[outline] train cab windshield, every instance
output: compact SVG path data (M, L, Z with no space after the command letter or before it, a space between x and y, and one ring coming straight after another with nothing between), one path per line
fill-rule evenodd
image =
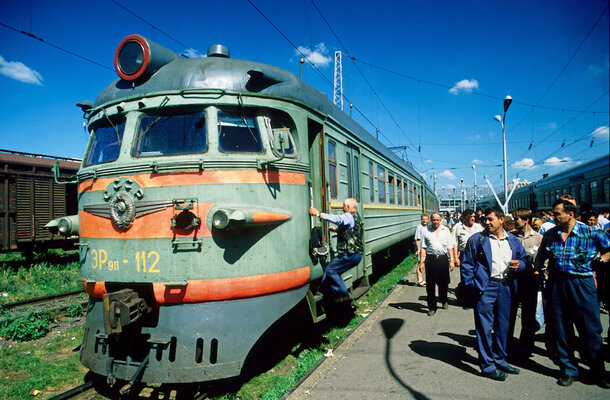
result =
M148 114L140 118L134 151L134 156L139 157L183 154L202 153L207 150L206 123L205 112L186 113L178 114L174 112L170 115L154 115Z
M92 128L92 137L89 152L86 158L86 166L114 161L118 158L119 153L125 127L125 117L121 115L115 116L106 116L95 122Z

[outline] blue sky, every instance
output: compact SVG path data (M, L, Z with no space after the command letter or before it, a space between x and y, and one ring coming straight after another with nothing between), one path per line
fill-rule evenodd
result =
M428 177L436 170L438 192L463 186L469 190L475 181L472 165L476 166L478 187L485 186L483 176L487 176L496 189L503 185L501 125L492 118L503 113L502 100L508 94L514 99L506 118L508 178L533 181L609 152L609 33L608 4L607 0L489 1L346 1L300 0L280 2L267 0L188 1L126 0L72 1L31 0L16 2L2 1L0 8L0 147L19 151L82 158L87 142L81 111L74 104L85 99L94 100L98 93L115 78L113 55L121 38L136 32L179 53L206 53L207 47L220 42L230 48L232 57L273 64L299 75L299 55L293 44L314 61L317 70L306 63L304 79L332 99L334 51L343 50L343 85L346 113L350 101L355 104L354 119L373 134L378 127L381 141L388 146L407 146L406 157ZM95 62L89 62L10 29L28 31L47 42ZM257 8L281 31L282 35L258 12Z

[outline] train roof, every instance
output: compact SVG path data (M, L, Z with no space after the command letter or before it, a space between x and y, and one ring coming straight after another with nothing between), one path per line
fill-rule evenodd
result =
M558 173L536 181L536 186L554 183L554 182L569 176L578 175L582 173L587 172L593 169L604 167L608 168L609 164L609 158L610 154L607 154L581 164L575 166Z
M0 150L0 164L19 165L50 168L53 167L56 161L59 161L60 169L77 171L80 168L81 160L50 156L27 153L22 153L3 150Z
M113 103L129 98L159 92L205 89L217 89L240 93L247 92L291 99L301 102L325 115L329 116L345 127L375 150L409 172L418 180L426 186L425 181L410 163L403 161L345 113L337 107L324 95L307 83L286 70L266 64L243 60L218 57L200 57L202 58L184 59L179 58L163 66L145 81L137 84L121 79L116 80L105 88L98 96L93 105L94 109L109 103Z

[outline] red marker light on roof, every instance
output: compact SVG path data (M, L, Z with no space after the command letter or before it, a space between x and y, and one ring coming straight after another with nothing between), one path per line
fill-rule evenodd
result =
M133 34L123 39L119 44L116 50L114 60L115 69L121 78L128 81L134 81L141 78L147 78L153 74L162 67L172 61L178 58L178 55L170 50L151 41L139 35Z

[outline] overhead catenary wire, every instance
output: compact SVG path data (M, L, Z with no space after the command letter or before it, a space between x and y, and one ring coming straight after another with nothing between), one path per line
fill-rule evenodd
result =
M305 61L307 61L322 78L328 83L330 87L333 87L333 83L316 67L314 63L310 61L308 56L303 53L272 21L250 0L247 0L266 21L279 33L296 51L304 57ZM378 127L370 121L358 107L354 105L353 109L354 108L373 128L378 129ZM379 134L385 138L391 145L394 145L391 140L380 131L379 130ZM349 103L353 103L348 97L344 95L345 100Z
M451 85L431 81L414 77L400 72L394 71L388 68L367 62L352 56L353 60L369 66L376 69L424 84L445 88L452 89L462 93L485 97L498 100L504 100L504 96L498 96L465 89L457 88ZM573 109L566 107L557 107L542 105L537 105L512 99L512 103L517 104L551 110L575 112L600 113L610 113L610 111L589 111L577 109Z
M573 52L558 74L539 98L536 103L533 107L540 107L539 104L542 100L548 93L561 76L577 53L600 22L601 19L605 14L608 9L608 4L600 14L596 21L580 43ZM510 133L516 128L527 118L534 108L532 108L521 120L511 127ZM567 110L561 109L561 111L573 111L571 110Z
M21 30L8 25L0 21L0 25L6 28L29 37L35 40L37 40L46 45L50 46L68 54L103 68L114 72L114 69L88 58L81 55L73 51L64 48L47 41L41 37L33 34L33 33Z
M116 5L132 15L150 26L155 30L159 32L180 45L186 49L190 49L193 47L188 46L161 29L156 26L150 22L126 7L115 0L110 0Z

